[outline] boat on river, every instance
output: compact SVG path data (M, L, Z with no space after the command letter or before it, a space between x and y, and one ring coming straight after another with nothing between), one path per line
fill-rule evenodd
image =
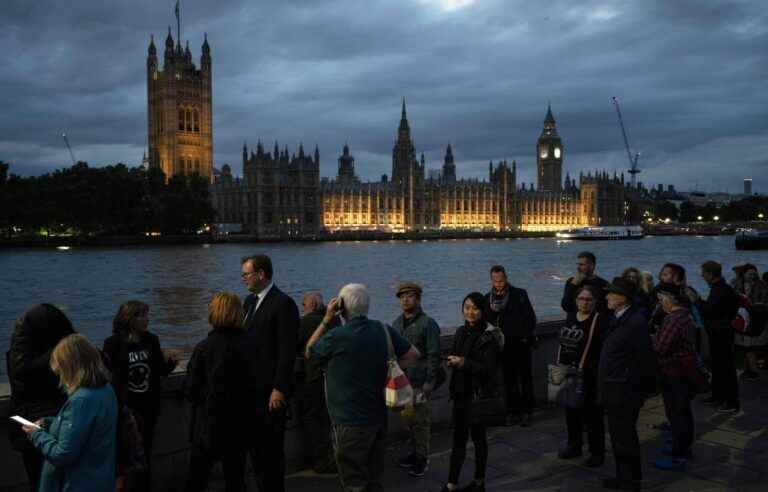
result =
M735 247L739 250L751 250L768 249L768 230L746 229L740 229L736 232L735 241Z
M628 225L626 226L591 226L564 230L556 233L557 239L584 240L620 240L641 239L645 236L642 227L638 225Z

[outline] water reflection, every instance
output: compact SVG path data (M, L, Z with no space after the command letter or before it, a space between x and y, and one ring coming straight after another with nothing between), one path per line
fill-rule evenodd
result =
M415 281L424 287L424 308L447 331L452 331L461 320L460 301L471 290L487 291L489 267L497 263L504 265L513 284L527 288L538 315L559 315L563 283L573 273L576 253L587 248L598 256L598 273L608 279L631 265L656 274L663 263L672 260L685 266L696 289L707 291L697 272L703 260L713 259L724 264L727 275L734 264L750 260L763 271L768 267L768 251L736 251L731 237L657 237L636 241L602 242L555 241L550 239L502 240L391 241L276 244L249 244L108 248L73 248L69 251L45 250L0 250L0 288L4 294L0 306L0 356L4 357L14 320L34 303L52 302L70 316L77 329L99 344L111 333L112 318L121 302L138 298L151 306L151 329L160 335L164 346L190 350L207 332L207 304L214 293L225 290L245 295L240 278L240 257L258 253L270 254L275 266L275 279L279 287L299 302L303 292L320 291L326 300L337 293L342 284L355 281L367 284L372 294L371 316L390 323L398 313L396 286L401 281ZM6 371L3 360L0 371Z

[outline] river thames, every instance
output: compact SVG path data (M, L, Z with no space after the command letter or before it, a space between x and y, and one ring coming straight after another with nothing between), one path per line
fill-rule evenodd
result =
M609 280L630 265L657 274L663 262L672 261L684 265L689 272L689 282L700 291L707 292L698 270L701 262L711 259L722 262L727 279L732 277L731 267L747 260L757 265L761 273L768 267L768 251L736 251L733 237L677 237L647 237L638 241L563 242L552 239L473 240L232 244L108 248L36 249L6 249L0 251L0 286L4 295L0 307L0 323L3 327L0 348L3 360L0 379L5 379L5 356L15 320L34 303L49 302L64 310L79 331L98 344L111 333L111 320L120 303L136 298L150 304L150 329L160 336L163 347L189 351L207 332L207 304L213 293L224 290L245 294L240 278L240 257L263 252L273 257L276 284L299 302L303 293L320 290L327 301L344 283L361 282L369 287L372 297L370 316L390 323L399 312L394 294L397 283L408 280L421 284L424 289L423 307L449 334L460 322L460 303L464 295L473 290L488 291L488 268L497 263L504 265L513 284L527 289L539 317L559 315L563 282L574 272L575 255L586 248L598 256L598 274Z

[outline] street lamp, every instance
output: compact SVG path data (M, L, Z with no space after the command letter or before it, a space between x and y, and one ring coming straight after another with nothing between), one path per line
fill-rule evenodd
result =
M758 215L758 219L762 220L764 218L764 214L763 213L759 213Z
M714 221L719 221L719 216L715 215L713 218Z
M702 221L703 219L703 217L699 215L697 218L698 221Z

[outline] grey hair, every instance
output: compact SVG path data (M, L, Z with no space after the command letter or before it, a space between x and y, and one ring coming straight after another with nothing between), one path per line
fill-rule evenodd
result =
M673 305L674 306L681 306L682 304L681 300L674 296L674 295L664 292L659 292L658 294L661 299Z
M366 285L353 283L343 286L339 293L339 297L343 300L346 319L352 319L361 316L367 316L369 309L370 297Z

